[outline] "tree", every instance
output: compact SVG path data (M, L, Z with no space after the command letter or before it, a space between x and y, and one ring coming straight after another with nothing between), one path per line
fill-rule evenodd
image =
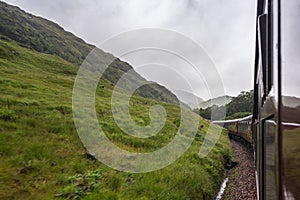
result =
M249 91L250 92L243 91L236 97L234 97L232 101L230 103L226 104L227 113L225 114L227 115L226 119L234 119L244 117L251 114L252 113L253 105L253 90ZM211 120L211 114L213 109L213 115L214 113L213 119L217 119L222 120L223 116L219 115L218 114L218 113L222 113L221 110L225 108L223 106L219 107L219 106L214 105L205 109L199 108L201 109L194 109L194 112L206 119ZM219 110L220 112L217 111Z

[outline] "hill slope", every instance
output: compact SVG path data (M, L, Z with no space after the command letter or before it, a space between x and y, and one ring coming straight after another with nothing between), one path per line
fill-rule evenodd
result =
M0 34L9 38L17 42L22 46L33 49L39 52L56 55L78 66L81 65L86 57L95 46L86 43L81 39L69 32L67 32L60 26L46 19L32 15L14 6L12 6L0 1ZM134 82L145 83L150 83L142 87L137 90L137 93L143 97L155 99L161 101L172 103L179 104L177 97L164 87L156 83L148 82L146 80L133 70L132 77L129 81L129 83L134 84ZM134 69L127 63L122 61L110 54L99 50L98 59L104 61L108 60L113 61L104 74L104 78L115 84L125 72Z
M188 105L193 109L193 108L197 108L200 103L203 102L203 99L189 92L184 91L180 90L176 90L174 91L175 95L179 98L178 99Z
M198 108L200 108L205 109L214 105L219 106L223 106L231 102L233 98L234 97L229 96L225 95L227 96L223 96L215 98L205 101L201 102L198 106Z
M231 156L231 148L226 134L222 134L218 143L208 157L200 159L198 155L199 149L209 126L208 122L202 119L198 122L204 127L198 129L196 139L188 151L177 161L171 165L161 170L144 174L133 174L114 171L99 162L88 158L75 129L72 114L72 89L78 67L57 56L40 53L20 46L14 41L0 39L0 180L0 199L73 199L77 198L86 199L210 199L214 198L221 182L225 164ZM134 105L129 108L134 120L141 124L149 124L149 106L160 103L164 106L167 112L167 119L164 127L157 135L147 139L140 139L132 137L122 132L114 122L111 111L110 102L113 86L109 81L101 79L96 94L96 111L99 122L109 139L122 148L136 152L148 152L156 150L169 143L176 133L180 122L180 109L175 104L162 103L135 95L131 100Z

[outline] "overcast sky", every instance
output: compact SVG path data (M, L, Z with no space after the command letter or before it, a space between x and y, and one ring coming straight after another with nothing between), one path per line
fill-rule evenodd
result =
M229 95L237 95L240 91L253 89L253 77L255 22L255 1L251 0L109 0L30 0L5 0L5 2L18 6L30 13L44 17L53 21L90 43L97 45L111 37L120 33L140 28L156 28L172 30L184 35L190 38L201 46L215 64L224 84L225 93ZM153 73L158 66L154 66L152 72L148 69L144 70L138 70L144 77L166 84L156 78L159 73ZM204 92L200 86L202 83L193 82L194 93L207 100L210 97L208 93ZM131 55L123 58L137 68L130 59ZM166 85L172 89L186 89L171 85ZM198 79L191 76L190 79Z

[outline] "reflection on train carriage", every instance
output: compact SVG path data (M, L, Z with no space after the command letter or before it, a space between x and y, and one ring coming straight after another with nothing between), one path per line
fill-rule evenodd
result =
M299 104L295 107L293 109L291 104L283 104L282 108L282 164L283 174L282 178L283 188L283 192L285 196L291 199L299 199L300 197L300 144L299 146L300 138L300 117L299 115L300 111L299 106L300 108L300 100L298 97ZM289 98L291 97L286 97Z
M254 90L254 102L253 115L242 119L222 121L215 121L214 123L222 125L229 130L230 137L238 140L245 144L254 151L256 170L256 182L258 193L258 199L300 199L300 88L300 78L298 72L300 69L300 42L299 38L300 32L300 0L294 0L284 1L278 0L257 0L257 27L256 36Z

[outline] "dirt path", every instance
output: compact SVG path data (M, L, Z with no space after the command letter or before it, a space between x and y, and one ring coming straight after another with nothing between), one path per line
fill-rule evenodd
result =
M228 172L229 180L229 182L226 188L223 199L230 200L238 200L242 199L244 200L248 199L255 200L257 199L256 194L255 168L254 165L253 154L249 151L241 144L235 141L231 141L232 144L234 149L234 161L238 162L237 166L232 169Z

